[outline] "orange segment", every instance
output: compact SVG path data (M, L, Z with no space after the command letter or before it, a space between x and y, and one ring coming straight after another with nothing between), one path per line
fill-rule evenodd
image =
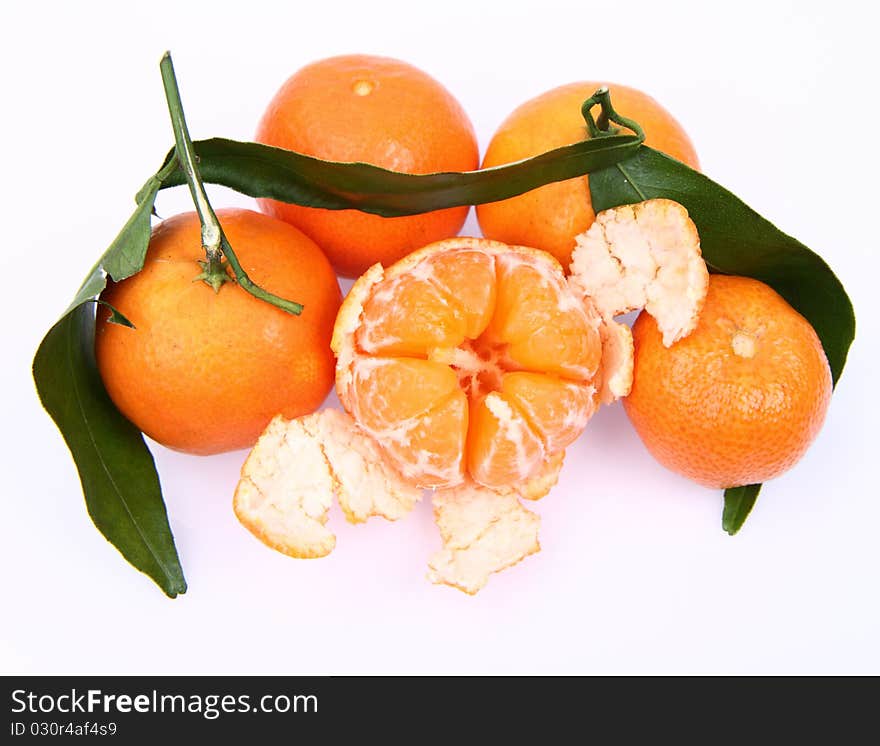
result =
M377 283L364 306L362 320L356 338L358 346L365 352L397 356L426 356L431 349L438 347L456 347L464 341L466 329L465 319L457 304L452 303L426 276L407 273L395 277L387 278Z
M595 391L591 386L536 373L524 372L512 372L504 375L501 387L502 395L520 410L541 439L547 451L552 453L564 449L580 435L596 408Z
M381 358L359 357L353 364L353 384L356 400L362 405L358 407L359 419L364 427L373 430L382 430L402 420L406 420L423 414L458 389L458 379L454 371L447 366L426 360L407 358Z
M599 364L601 347L597 326L566 285L561 271L555 271L551 262L541 263L534 259L527 261L520 257L507 255L498 258L496 311L486 334L496 344L507 344L507 355L513 363L526 370L551 373L586 381L593 376Z
M416 481L420 486L434 488L458 485L464 480L464 457L468 426L468 399L461 390L456 390L428 411L408 421L401 422L397 429L388 429L377 438L403 475Z
M531 476L541 464L545 455L545 450L539 438L532 430L523 414L502 394L494 391L472 406L467 445L468 449L468 466L470 474L475 481L487 487L500 488L508 487Z
M430 264L432 279L445 295L458 305L465 321L465 336L469 339L475 339L482 334L490 322L495 307L496 287L496 274L494 257L484 252L469 250L462 250L445 253L430 258L425 262Z
M598 314L572 292L560 265L548 254L524 247L514 247L482 239L460 238L429 245L386 269L376 266L356 282L342 308L334 333L334 351L338 354L337 389L341 403L380 445L392 464L411 482L423 487L456 486L469 477L484 486L500 489L524 484L547 468L580 433L594 410L597 398L592 380L602 358Z

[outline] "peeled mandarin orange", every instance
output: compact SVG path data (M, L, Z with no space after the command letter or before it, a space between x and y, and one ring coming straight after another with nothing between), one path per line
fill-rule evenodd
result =
M461 484L469 477L478 484L495 489L511 488L538 475L580 434L598 404L594 382L602 354L598 315L572 291L559 264L547 253L482 239L456 238L429 245L385 270L377 264L356 282L339 312L332 345L338 356L337 389L341 403L406 478L424 487L448 487Z
M331 409L289 421L275 418L247 459L235 497L236 515L260 540L293 557L324 556L336 543L326 524L333 491L348 519L359 522L378 515L394 521L409 512L424 487L434 488L434 514L444 546L429 561L429 579L473 594L485 585L489 577L539 550L539 518L520 502L545 497L558 479L567 446L577 438L599 403L609 403L630 392L634 351L630 329L612 317L642 303L658 317L664 344L688 335L695 324L708 285L696 230L683 207L663 199L603 212L580 244L568 278L550 254L484 239L453 239L430 245L386 269L375 263L354 285L336 317L331 347L337 354L336 389L347 414Z

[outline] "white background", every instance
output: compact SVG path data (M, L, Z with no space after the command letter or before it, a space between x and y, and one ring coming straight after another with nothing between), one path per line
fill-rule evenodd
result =
M880 673L879 504L876 480L878 294L876 20L863 2L733 3L625 2L261 3L231 3L19 3L7 7L0 32L3 286L2 445L0 672L9 673ZM470 113L484 149L495 127L517 104L551 87L579 79L605 79L644 88L675 113L693 138L705 172L823 255L843 280L857 309L858 335L820 438L795 470L767 486L742 534L732 539L720 531L721 496L666 471L650 459L618 405L599 413L569 454L560 484L540 505L542 553L493 579L475 599L425 581L425 561L440 543L426 502L403 522L348 526L336 508L330 518L339 546L328 559L296 562L264 547L235 521L230 500L244 452L203 459L154 449L190 591L174 602L131 568L93 528L84 508L75 469L59 433L40 407L30 377L30 361L41 337L66 306L83 276L129 215L135 193L172 143L157 65L164 49L172 49L193 136L249 139L264 107L283 80L305 62L334 54L362 51L400 57L428 71L450 88ZM189 209L185 189L158 200L162 215ZM214 188L214 205L252 204L247 198ZM478 231L472 215L464 231Z

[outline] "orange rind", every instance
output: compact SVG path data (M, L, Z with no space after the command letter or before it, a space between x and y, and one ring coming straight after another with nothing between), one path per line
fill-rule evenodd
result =
M408 513L421 496L421 490L406 482L386 463L375 442L366 436L348 414L331 408L290 421L279 416L273 419L246 460L233 502L235 514L250 531L267 545L291 557L312 558L327 556L335 546L335 537L326 527L332 496L336 495L346 517L352 523L363 522L374 515L395 521Z
M538 538L540 518L522 506L517 495L512 493L505 494L474 484L467 484L459 487L435 492L433 499L434 516L443 542L443 548L430 558L428 577L433 583L450 585L472 595L484 587L491 575L515 564L540 550Z
M597 382L599 404L608 405L620 398L628 395L632 387L634 364L634 346L632 333L629 327L613 320L609 320L602 323L599 330L602 343L602 362Z
M314 558L326 556L335 548L336 537L325 527L335 487L331 473L317 439L309 426L318 415L309 415L290 421L278 416L272 420L253 448L243 466L240 479L233 498L234 512L241 523L265 544L289 556L300 558Z
M588 230L577 236L570 269L572 282L585 297L590 297L606 322L618 315L644 308L656 320L667 347L690 333L696 326L708 287L708 271L701 255L699 235L684 206L667 199L653 199L633 205L624 205L601 212Z

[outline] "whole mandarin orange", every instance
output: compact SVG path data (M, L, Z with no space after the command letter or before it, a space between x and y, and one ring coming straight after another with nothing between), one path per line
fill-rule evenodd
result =
M305 306L300 316L291 315L249 294L235 283L223 283L218 293L197 278L205 255L201 246L200 223L196 213L181 214L163 221L153 231L143 270L120 283L110 283L101 296L134 323L135 330L108 322L100 312L96 333L97 364L109 395L122 413L151 438L171 448L195 454L208 454L249 447L276 413L292 418L316 410L333 384L335 359L330 348L331 331L342 295L329 262L314 242L287 223L247 209L217 210L218 218L242 265L253 281L267 290Z
M476 170L479 160L478 147L472 125L460 104L441 84L417 68L395 59L364 55L347 55L322 60L305 66L286 81L266 109L255 136L259 142L334 161L363 162L408 173ZM387 218L354 210L329 211L264 199L259 201L261 209L298 227L320 245L339 274L354 278L378 261L387 266L427 243L456 235L467 218L467 206L403 217Z
M705 486L724 488L764 482L782 474L801 458L821 428L831 398L832 382L829 366L818 336L810 324L769 286L751 278L711 275L707 297L694 333L666 348L653 318L642 312L633 328L634 350L634 378L631 393L623 400L626 412L646 447L661 464Z
M552 254L567 268L577 235L588 229L595 219L587 176L546 185L511 199L477 206L477 215L482 232L487 237L504 242L540 248ZM604 83L596 82L578 82L555 88L522 104L507 117L492 137L481 167L486 168L513 162L586 139L588 135L581 109L582 104ZM695 168L699 165L696 153L687 135L680 125L660 104L643 92L622 85L608 84L614 109L622 115L637 121L645 131L647 144Z

